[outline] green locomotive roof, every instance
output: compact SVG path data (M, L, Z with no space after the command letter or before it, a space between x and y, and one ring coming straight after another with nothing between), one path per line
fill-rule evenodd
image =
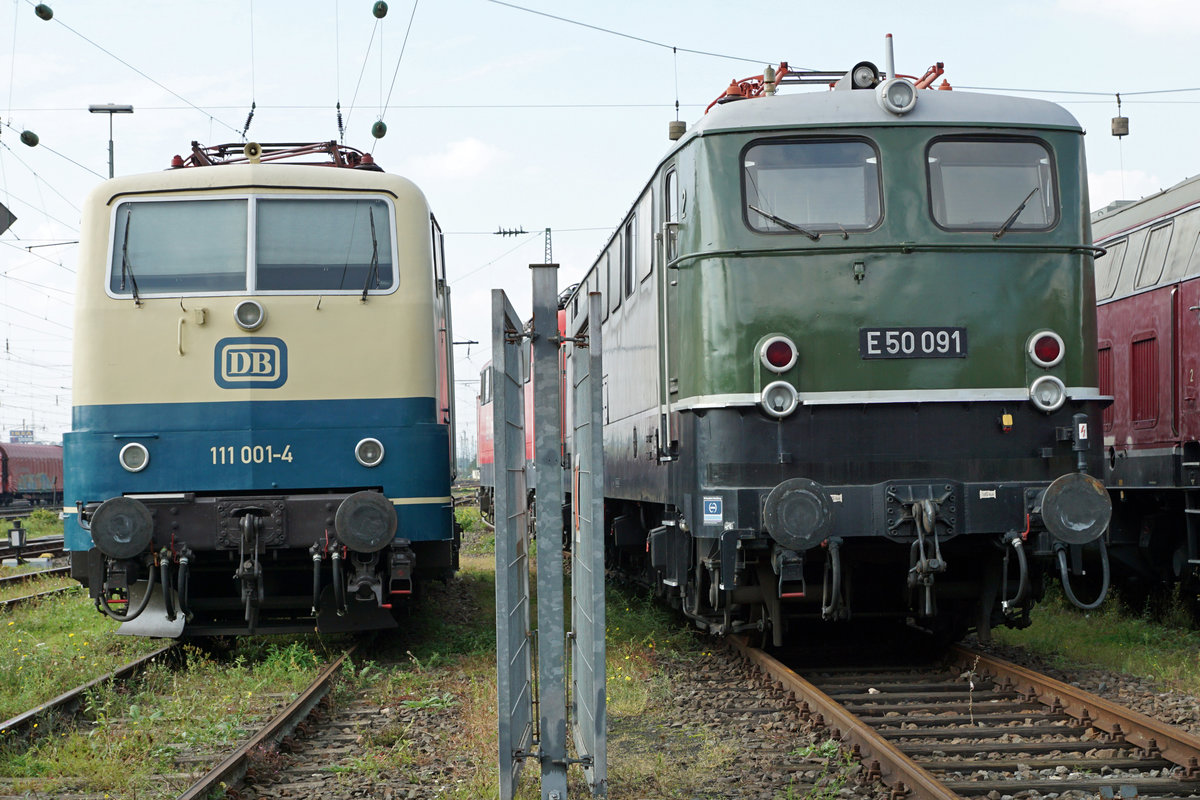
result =
M1062 107L1047 101L1001 95L983 94L960 91L920 90L915 108L909 113L899 116L886 111L877 103L876 92L871 90L835 90L820 92L805 92L736 100L716 106L693 126L680 144L693 137L735 131L812 127L817 128L909 125L922 126L949 126L1047 128L1083 132L1079 122Z

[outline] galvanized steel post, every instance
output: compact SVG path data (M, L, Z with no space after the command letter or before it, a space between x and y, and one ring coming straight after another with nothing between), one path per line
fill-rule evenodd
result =
M565 800L567 791L567 766L566 675L562 537L562 440L561 417L562 399L557 296L557 264L532 265L533 309L531 360L533 386L534 430L534 464L539 477L536 496L537 574L538 687L540 732L541 790L543 800Z
M524 386L520 355L523 339L521 322L501 289L492 291L493 340L492 383L494 388L493 425L495 495L494 506L496 575L498 728L499 800L513 800L524 758L530 755L534 747L532 653L526 489L524 415Z
M572 673L571 716L575 745L593 796L607 796L606 723L606 621L604 573L604 470L602 417L601 294L594 291L587 296L586 316L579 316L568 331L568 384L571 394L571 431L572 457L568 460L572 501L571 529L572 541L571 554L572 634L570 638Z

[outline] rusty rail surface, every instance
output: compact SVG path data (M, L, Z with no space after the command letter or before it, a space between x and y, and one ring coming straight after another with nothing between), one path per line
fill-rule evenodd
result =
M287 736L307 717L331 688L334 678L355 649L351 646L349 650L324 669L300 696L263 727L258 733L242 744L232 753L179 796L179 800L199 800L206 797L221 784L230 786L240 781L246 773L251 752L262 746L274 745Z
M941 662L905 668L817 667L808 678L735 636L731 643L743 656L794 694L830 733L831 737L849 745L866 768L864 777L881 779L895 797L926 800L950 800L961 795L981 796L994 789L1009 795L1014 789L1102 792L1108 786L1132 784L1156 796L1200 796L1200 737L1028 669L957 646ZM1048 768L1069 770L1060 777L1043 772ZM1096 766L1105 764L1117 771L1105 776Z
M177 643L172 642L113 671L68 691L49 701L26 711L0 723L0 733L8 733L22 731L52 712L69 713L80 704L83 696L86 692L107 682L129 679L139 673L147 664L173 650L177 647Z
M821 714L828 726L836 731L833 738L844 739L856 747L863 763L897 794L916 800L957 800L959 796L949 790L895 746L829 696L788 667L759 649L751 647L743 637L731 637L732 645L752 662L807 704L812 712Z
M1189 779L1200 779L1200 738L1135 711L1121 706L1091 693L1020 666L955 644L951 653L961 667L987 672L996 677L1007 677L1025 694L1050 707L1060 707L1064 713L1094 727L1123 738L1129 743L1144 751L1161 753L1162 757L1182 767Z
M0 601L0 610L6 609L37 600L56 596L82 588L80 584L74 584L18 597Z
M69 574L70 570L70 566L62 566L49 569L16 574L4 577L0 577L0 588L15 585L27 581L43 577Z

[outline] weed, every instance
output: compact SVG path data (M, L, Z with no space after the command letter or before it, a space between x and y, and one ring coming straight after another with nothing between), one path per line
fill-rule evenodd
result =
M854 763L853 757L833 738L796 749L792 755L824 761L821 771L812 787L803 794L797 794L798 787L789 784L783 800L834 800L839 797L848 780L849 769Z
M449 692L443 692L441 695L435 695L421 699L411 699L401 701L401 705L414 710L433 709L448 709L458 704L457 700L453 694Z
M1047 591L1046 599L1032 610L1032 626L1020 631L999 629L994 632L997 640L1003 643L1021 646L1047 657L1054 665L1082 664L1148 677L1166 686L1172 686L1189 693L1200 693L1200 631L1179 627L1169 627L1123 611L1118 598L1110 598L1098 610L1081 613L1067 602L1058 588Z

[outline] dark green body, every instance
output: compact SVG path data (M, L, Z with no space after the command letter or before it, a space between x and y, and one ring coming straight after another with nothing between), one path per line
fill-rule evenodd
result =
M801 115L806 98L758 98L720 109L664 160L628 219L653 212L654 247L636 242L632 282L609 275L628 253L626 223L580 288L607 292L604 326L606 484L613 559L632 565L714 631L770 623L777 631L788 614L950 617L948 628L989 627L1001 600L1017 591L1002 574L1005 534L1024 532L1031 562L1050 555L1051 537L1038 530L1041 494L1053 479L1080 469L1099 473L1100 439L1071 439L1081 420L1099 431L1094 287L1081 130L1038 103L1024 126L1005 108L978 122L964 121L979 98L922 97L921 102L947 111L899 119L869 105L870 93L845 99L816 96L812 120ZM878 152L882 214L870 230L822 231L818 242L793 231L765 233L750 226L742 182L743 153L754 142L846 136L870 142ZM934 138L966 134L1008 135L1036 139L1053 153L1058 218L1048 231L944 230L932 218L926 166L927 147ZM865 358L860 350L860 328L964 328L966 357ZM831 519L800 546L768 531L769 495L794 478L821 484ZM907 580L918 539L910 508L926 497L937 505L937 519L925 544L943 548L948 567L931 578L937 592ZM776 420L760 407L760 391L775 380L792 384L801 401L796 411ZM765 339L782 334L796 344L797 363L779 375L758 357ZM1049 414L1032 406L1028 387L1045 374L1060 378L1068 398ZM829 592L829 542L841 549L846 605L830 614L819 589ZM1065 355L1056 366L1038 366L1027 351L1032 337L1047 330L1060 335ZM937 608L936 598L968 597L953 614ZM843 114L853 120L878 118L875 124L849 124L821 114ZM787 99L798 112L767 106ZM720 518L703 507L719 499ZM675 171L678 194L666 176Z

